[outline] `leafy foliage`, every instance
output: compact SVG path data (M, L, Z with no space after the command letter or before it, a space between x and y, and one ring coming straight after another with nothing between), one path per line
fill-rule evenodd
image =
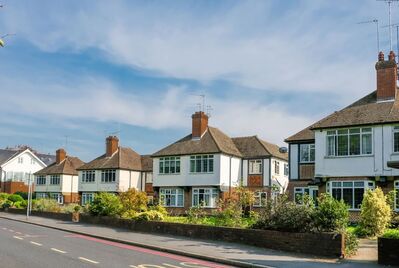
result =
M102 193L96 194L92 202L89 207L89 211L91 215L96 216L114 216L119 215L122 209L122 204L119 198L119 197L114 194L110 193L106 193Z
M202 206L191 206L187 212L186 210L187 215L187 219L189 223L194 224L199 224L204 216L205 216L205 212L204 211L201 207Z
M120 194L119 196L122 206L122 213L128 211L142 212L147 210L147 205L148 199L146 193L144 192L139 191L133 188L132 188L127 191Z
M164 220L164 216L161 212L154 210L150 210L148 211L140 212L135 214L132 218L133 220L142 221L160 221Z
M356 252L357 251L359 242L357 237L354 233L348 232L344 232L345 238L345 255L348 256L354 255Z
M61 208L55 199L39 199L33 204L32 208L38 211L57 212L61 212Z
M70 204L65 205L61 207L62 212L67 213L72 213L76 211L75 207L76 209L77 207L77 212L79 212L81 208L79 205L79 204L74 203L70 203Z
M361 218L359 224L360 228L369 236L378 236L383 234L389 225L391 221L392 215L392 211L390 206L387 202L386 197L381 189L382 188L377 187L374 191L368 190L364 195L362 204L361 209Z
M27 200L22 200L24 201L18 201L13 204L13 207L20 209L26 208L28 204Z
M24 197L23 199L20 195L16 194L13 194L8 196L8 200L12 202L13 203L20 201L24 201Z
M314 212L314 224L316 229L321 232L343 232L346 228L349 220L349 216L348 207L343 200L339 201L334 198L329 194L322 194L318 199L318 206Z
M224 202L219 202L219 208L218 210L215 214L215 225L218 226L236 227L242 225L242 202L233 199L229 199Z
M386 230L384 234L382 236L383 238L398 239L399 239L399 229L390 229Z

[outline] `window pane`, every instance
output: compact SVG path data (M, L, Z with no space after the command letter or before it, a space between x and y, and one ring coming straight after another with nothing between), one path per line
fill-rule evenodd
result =
M348 136L338 136L338 155L341 156L348 155Z
M308 162L309 160L309 147L306 143L305 145L301 145L300 148L300 158L301 162Z
M395 132L394 135L394 152L399 152L399 132Z
M310 145L310 152L309 161L313 161L311 162L315 161L315 145L313 144L314 145Z
M344 188L343 191L343 198L344 202L350 206L350 208L353 208L353 189L351 188Z
M350 155L360 155L360 134L356 135L350 135Z
M355 188L354 191L354 208L356 209L360 209L363 198L364 192L364 188Z
M363 134L362 137L362 154L372 154L372 135L370 134Z
M332 195L335 199L340 200L341 200L341 189L339 188L333 188L332 191Z
M334 156L335 154L335 136L328 136L327 139L327 155L330 156Z

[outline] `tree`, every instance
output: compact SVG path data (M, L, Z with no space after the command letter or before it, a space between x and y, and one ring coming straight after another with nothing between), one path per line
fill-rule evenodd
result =
M139 191L133 188L132 188L127 191L120 194L120 199L122 206L122 212L130 211L141 212L145 211L147 210L147 206L148 200L146 193L144 192Z

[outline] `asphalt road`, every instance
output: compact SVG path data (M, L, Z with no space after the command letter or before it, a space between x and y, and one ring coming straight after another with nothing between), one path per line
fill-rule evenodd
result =
M122 267L145 268L201 268L205 267L218 268L225 268L229 266L162 252L108 241L85 236L28 224L4 219L0 219L0 268L43 268L50 267L54 268L97 267L116 268Z

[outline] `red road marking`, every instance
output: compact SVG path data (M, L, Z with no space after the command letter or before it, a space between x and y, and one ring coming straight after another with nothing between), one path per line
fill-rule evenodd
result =
M136 251L150 254L165 257L171 259L177 260L183 262L194 262L198 264L205 265L212 268L226 268L231 266L229 266L221 265L213 263L195 259L187 257L180 256L172 254L144 248L124 244L105 240L91 237L82 235L72 235L67 237L74 237L83 239L100 243L113 246L120 248Z

